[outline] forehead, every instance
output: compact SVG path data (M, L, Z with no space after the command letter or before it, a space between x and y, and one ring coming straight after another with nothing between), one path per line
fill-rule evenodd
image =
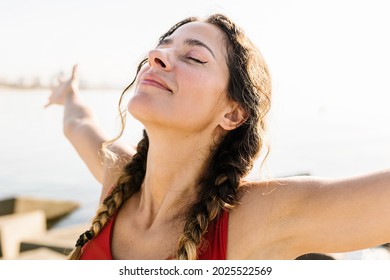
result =
M225 34L216 26L212 24L203 22L190 22L180 27L170 36L168 38L174 41L180 41L188 39L196 39L200 41L208 46L217 54L222 55L222 57L226 57L226 45Z

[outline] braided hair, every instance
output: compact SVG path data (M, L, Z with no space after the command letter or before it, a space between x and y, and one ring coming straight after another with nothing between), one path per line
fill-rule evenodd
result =
M242 179L248 174L264 145L265 129L265 117L270 108L271 90L271 82L269 73L266 63L257 49L240 28L224 15L214 14L202 21L217 26L225 35L227 43L227 64L229 69L228 98L238 103L248 115L245 122L235 129L228 132L211 150L210 158L202 176L198 180L197 197L186 213L183 231L179 238L174 258L191 260L197 259L200 251L204 245L203 238L211 224L217 220L223 212L233 209L239 201L239 191ZM102 228L122 204L127 199L140 190L146 171L146 162L149 142L146 132L137 147L137 152L129 163L125 166L115 187L100 206L89 230L81 235L69 259L78 259L83 245L99 233ZM197 18L191 17L176 24L166 33L160 37L159 42L174 33L178 28L187 23L201 20ZM138 72L146 60L142 60L138 68ZM123 133L124 124L122 113L122 130L119 136ZM124 92L133 85L134 81L124 90ZM120 102L122 101L123 93Z

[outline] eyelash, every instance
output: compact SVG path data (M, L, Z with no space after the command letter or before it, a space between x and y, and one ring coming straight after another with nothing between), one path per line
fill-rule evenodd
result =
M193 57L187 57L187 59L203 65L204 64L208 63L206 62L208 61L202 61Z

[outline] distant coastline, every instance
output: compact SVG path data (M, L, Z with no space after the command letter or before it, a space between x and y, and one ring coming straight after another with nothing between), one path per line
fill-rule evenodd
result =
M11 84L0 84L0 90L34 90L49 89L49 87L39 86L40 87L32 86L23 86Z
M43 85L28 85L8 84L1 84L0 82L0 91L7 90L25 91L38 90L49 90L51 86ZM112 86L104 85L80 85L80 89L83 90L115 90L123 88L124 87L111 85Z

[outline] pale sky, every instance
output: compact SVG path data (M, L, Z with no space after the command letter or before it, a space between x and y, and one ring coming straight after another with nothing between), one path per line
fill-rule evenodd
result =
M132 80L137 62L156 44L158 37L178 21L188 16L203 16L217 12L226 14L244 29L263 54L270 68L273 84L273 101L271 113L271 123L273 154L278 167L284 164L289 171L297 158L302 165L307 164L313 172L323 166L336 169L332 174L336 174L339 168L334 163L334 155L325 154L324 145L336 148L340 142L354 147L370 143L365 150L372 160L365 160L368 167L375 166L376 159L388 158L390 146L377 146L375 139L386 141L390 136L387 123L390 119L390 39L390 9L387 0L259 0L255 1L245 0L218 1L212 0L168 0L160 1L142 0L136 1L112 0L108 1L94 0L0 0L0 79L14 80L22 76L27 77L38 76L48 80L61 71L69 73L73 64L78 62L81 78L93 84L112 84L122 89ZM340 135L334 135L333 124L339 124L337 131L344 129L354 131L348 139L342 140ZM297 156L285 161L285 156L295 150L306 151L308 156ZM312 149L294 146L295 141L306 141ZM363 152L358 148L349 150L355 155ZM340 148L333 153L346 153L347 148ZM316 155L319 161L312 161L312 154ZM297 137L298 140L289 142L290 137ZM357 168L357 162L351 170L363 170ZM312 123L308 122L308 118L314 119Z
M113 0L109 1L89 0L71 0L65 1L43 0L1 0L0 8L0 78L12 79L16 77L37 75L47 79L60 71L69 71L74 63L79 63L81 78L94 83L107 83L121 86L131 80L137 62L156 42L158 37L174 23L188 16L194 15L201 16L216 12L224 13L237 22L257 45L268 63L272 73L275 87L290 88L299 88L304 91L313 89L337 95L337 91L362 92L389 92L389 81L390 45L388 38L390 26L389 9L385 0L350 1L270 0L251 1L247 0L233 1L193 1L173 0L157 1L145 0L135 1Z

